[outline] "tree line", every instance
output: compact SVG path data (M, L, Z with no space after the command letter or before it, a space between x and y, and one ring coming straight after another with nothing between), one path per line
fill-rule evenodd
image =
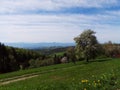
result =
M18 70L22 68L24 68L29 66L29 63L28 63L30 59L34 59L42 57L42 55L36 52L34 52L30 50L23 49L10 47L3 45L5 44L0 43L0 73L4 73ZM23 67L20 67L21 66Z
M64 62L70 63L68 62L73 62L75 64L76 61L85 60L88 62L91 60L95 60L97 58L104 58L106 57L117 58L119 57L120 59L120 44L113 43L110 41L106 43L102 44L99 43L96 36L95 37L95 32L89 29L84 31L83 31L80 35L74 38L76 45L71 47L59 48L58 49L56 48L48 52L54 52L56 54L54 54L52 53L52 55L47 53L48 54L45 54L46 50L43 54L38 51L35 51L23 49L21 48L16 48L3 45L5 44L0 43L0 73L4 73L18 70L22 69L33 68L44 66L52 65L54 64L58 64L62 63L61 60L66 60L64 59L68 60ZM55 55L57 54L55 52L61 51L61 49L63 53L63 49L64 51L65 52L61 55Z
M76 43L75 51L76 55L77 58L80 59L82 58L83 59L87 61L87 62L92 59L96 59L94 58L99 57L101 56L114 58L116 57L120 57L120 44L113 43L110 41L106 43L102 44L99 43L95 35L95 32L89 29L84 31L80 34L80 35L74 38L74 39Z

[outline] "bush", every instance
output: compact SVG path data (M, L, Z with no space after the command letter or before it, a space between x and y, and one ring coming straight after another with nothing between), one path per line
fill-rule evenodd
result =
M34 60L33 59L29 61L30 67L30 68L34 68L44 66L53 65L54 64L54 60L50 58L49 59L41 60L38 59Z
M34 58L33 60L32 58L30 61L29 59L29 63L30 67L29 65L30 68L35 68L36 67L35 62Z

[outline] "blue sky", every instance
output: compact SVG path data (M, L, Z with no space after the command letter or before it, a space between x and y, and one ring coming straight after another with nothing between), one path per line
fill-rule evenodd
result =
M100 43L106 42L110 40L113 42L119 42L120 36L120 4L119 6L120 0L0 0L0 42L74 42L73 38L79 35L83 30L90 29L94 30L98 39Z

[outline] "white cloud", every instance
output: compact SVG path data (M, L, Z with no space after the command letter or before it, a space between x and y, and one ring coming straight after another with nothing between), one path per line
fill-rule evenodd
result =
M117 22L115 21L120 22L120 19L117 17L105 15L84 15L80 14L64 15L66 14L60 15L49 15L45 14L47 15L1 15L0 18L0 41L5 42L45 42L43 41L50 42L48 41L55 42L73 42L73 38L78 35L85 29L90 29L88 28L95 30L97 33L98 40L102 42L110 40L118 41L119 33L120 33L119 29L120 29L119 25L115 25L111 25L111 21L112 23L113 24Z
M92 7L99 8L111 7L114 6L119 5L118 0L69 0L0 0L0 41L5 42L42 42L46 41L47 42L51 41L56 42L73 42L73 38L78 35L85 29L91 29L96 30L99 41L104 42L102 41L107 41L110 39L116 41L118 41L120 27L119 28L120 21L119 14L120 16L120 11L106 11L105 13L93 15L86 15L85 13L81 14L66 14L62 13L57 15L58 14L53 13L52 15L50 14L33 14L33 12L37 11L37 10L58 11L65 8L79 7L88 8Z
M111 11L106 11L105 13L109 15L109 16L113 16L118 18L119 19L120 14L120 10L115 10Z
M63 16L59 17L61 16L50 15L52 16L46 15L25 15L27 16L21 15L13 15L9 16L7 15L5 16L0 16L1 21L0 22L0 28L1 28L0 32L0 36L2 37L0 41L5 42L36 42L52 41L61 42L67 42L72 41L76 33L80 32L81 31L77 31L77 27L73 25L73 26L71 29L69 23L67 23L67 20L63 21L62 21L65 17L63 19ZM72 30L76 28L76 30ZM66 37L63 39L61 38Z
M45 10L49 11L54 10L52 11L56 10L59 10L65 8L80 7L88 8L90 7L94 7L99 8L108 7L114 5L118 5L118 0L91 0L93 1L89 0L0 0L0 14L2 14L9 13L7 14L16 13L23 13L27 11L29 12L30 11Z

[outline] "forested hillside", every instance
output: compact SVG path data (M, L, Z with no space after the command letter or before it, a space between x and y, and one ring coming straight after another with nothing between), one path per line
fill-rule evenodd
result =
M28 49L16 48L3 45L5 44L0 43L0 73L4 73L18 70L22 69L33 68L44 66L53 65L53 64L68 63L72 61L74 63L77 61L82 60L86 60L88 63L90 60L94 60L97 58L103 58L107 57L116 58L120 57L120 45L118 44L113 43L110 41L106 43L102 44L100 44L97 40L96 36L95 35L94 36L95 32L91 30L87 30L85 31L77 37L75 38L74 39L76 43L76 46L66 47L53 47L41 49L29 50Z
M6 46L2 43L0 43L0 73L5 73L14 71L22 69L23 71L23 69L34 68L38 67L51 65L56 64L62 63L60 61L62 58L63 57L66 55L66 50L70 47L56 47L40 49L33 49L35 50L31 49L33 50L28 49L18 48ZM61 53L61 55L57 55L57 53Z
M5 46L4 44L0 43L0 73L4 73L13 71L17 70L22 69L29 66L28 60L29 61L31 59L36 59L41 57L41 54L38 53L34 51L34 52L30 50L16 48Z

